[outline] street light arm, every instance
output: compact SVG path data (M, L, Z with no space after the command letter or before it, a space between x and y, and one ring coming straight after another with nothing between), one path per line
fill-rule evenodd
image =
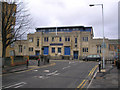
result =
M91 7L95 5L93 4L88 5Z
M103 9L103 4L91 4L88 6L92 7L93 6L97 6L101 5Z

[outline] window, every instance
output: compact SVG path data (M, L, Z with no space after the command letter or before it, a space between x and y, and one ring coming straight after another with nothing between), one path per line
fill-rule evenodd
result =
M19 45L19 53L22 53L22 45Z
M29 38L29 42L33 42L33 38L31 38L33 37Z
M62 38L60 36L59 39L60 43L62 40Z
M61 53L61 48L58 48L58 53Z
M33 47L31 47L30 46L29 51L33 51Z
M101 44L100 46L100 54L101 52Z
M109 51L111 48L110 49L111 45L109 45L109 46Z
M37 47L39 47L39 39L37 39Z
M55 48L52 48L52 53L55 53Z
M65 41L67 41L67 37L65 37Z
M88 37L83 37L83 41L87 42L88 41Z
M117 48L116 44L114 47L115 51Z
M70 37L65 37L65 41L70 41Z
M77 43L77 38L75 38L75 43Z
M77 47L77 45L74 46Z
M44 42L48 42L48 37L44 37Z
M54 41L54 37L52 37L52 41Z
M88 48L83 48L83 52L88 52Z
M14 47L14 43L13 42L10 46L10 47Z
M101 53L101 45L97 45L97 53Z
M70 37L68 37L68 41L70 41Z

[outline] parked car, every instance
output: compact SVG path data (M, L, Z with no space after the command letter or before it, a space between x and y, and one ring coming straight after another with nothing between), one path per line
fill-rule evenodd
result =
M101 56L99 55L89 55L85 57L82 59L85 61L101 61Z

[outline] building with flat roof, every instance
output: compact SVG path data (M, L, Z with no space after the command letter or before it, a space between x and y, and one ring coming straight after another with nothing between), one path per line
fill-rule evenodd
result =
M27 36L27 40L21 41L17 41L17 43L15 45L15 54L18 55L26 55L31 56L38 55L42 55L46 56L49 55L51 59L81 59L86 56L89 55L94 54L98 54L102 56L103 56L102 53L103 49L102 47L103 39L93 39L94 35L93 33L93 29L92 27L76 26L63 26L59 27L44 27L36 28L36 32L32 34L29 33ZM105 38L105 59L112 58L116 55L110 54L109 44L111 43L111 40ZM112 40L116 42L117 42L117 40ZM118 43L115 43L115 44L116 45Z

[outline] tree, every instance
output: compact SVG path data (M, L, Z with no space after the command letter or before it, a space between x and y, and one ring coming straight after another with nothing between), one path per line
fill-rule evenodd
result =
M29 30L31 22L30 14L28 14L28 11L25 6L23 2L19 2L19 0L6 0L0 3L2 3L2 58L5 58L6 52L6 48L16 41L20 39L26 32L28 30Z

